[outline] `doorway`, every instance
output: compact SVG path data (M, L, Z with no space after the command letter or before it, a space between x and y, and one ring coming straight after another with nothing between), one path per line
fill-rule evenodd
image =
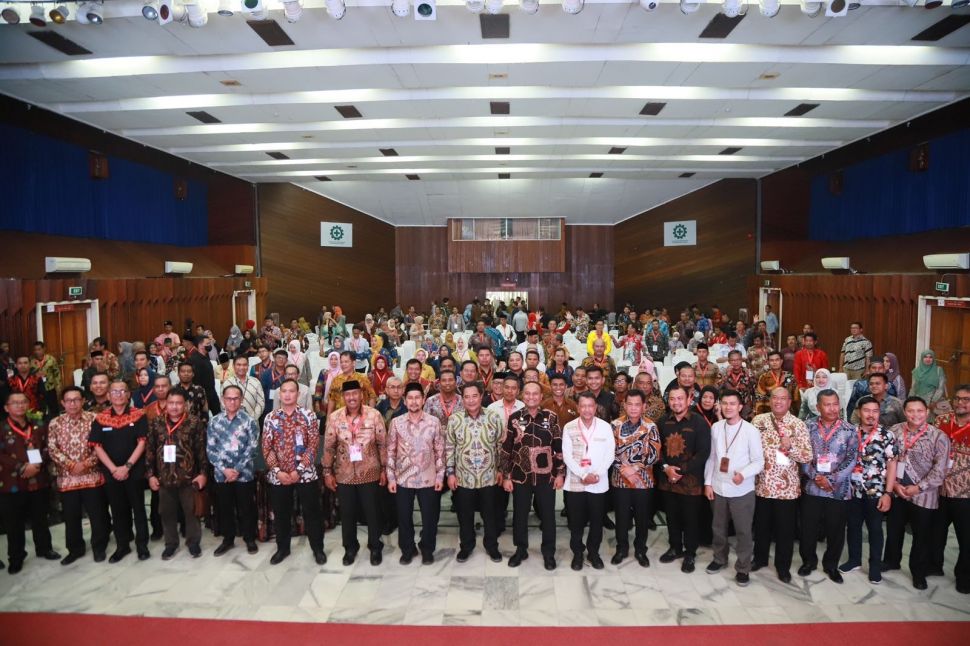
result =
M527 291L517 291L513 290L509 291L498 289L500 290L486 290L486 299L495 304L499 301L504 302L509 307L517 296L522 299L528 304L529 302Z
M245 330L245 322L248 320L256 321L256 295L254 290L239 290L233 292L233 324L239 326L240 330Z
M47 352L56 358L61 367L63 385L74 384L74 371L82 368L83 362L88 355L89 343L100 334L99 305L97 300L38 303L36 307L37 338L45 343Z
M783 296L780 288L762 287L759 290L759 298L758 311L759 321L766 320L767 312L766 306L770 306L771 310L778 319L778 330L773 337L770 345L774 348L778 349L780 341L780 336L784 333L783 320Z
M944 298L924 296L920 298L920 308L918 313L916 359L918 362L920 353L927 348L932 349L936 354L939 365L945 370L949 393L953 392L956 385L970 383L970 323L970 298Z

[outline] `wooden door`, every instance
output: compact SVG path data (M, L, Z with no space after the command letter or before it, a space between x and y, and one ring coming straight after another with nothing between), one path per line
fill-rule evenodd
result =
M245 330L245 323L249 317L249 302L250 292L236 292L233 297L234 307L234 319L235 323L241 330Z
M939 364L943 367L947 375L948 393L953 394L956 385L970 383L970 308L943 307L933 306L931 316L931 327L930 346L936 353Z
M87 316L90 305L85 303L71 306L69 310L62 305L57 311L43 313L43 323L44 339L48 352L58 360L62 373L62 385L73 385L73 371L82 367L82 362L88 353L88 341Z

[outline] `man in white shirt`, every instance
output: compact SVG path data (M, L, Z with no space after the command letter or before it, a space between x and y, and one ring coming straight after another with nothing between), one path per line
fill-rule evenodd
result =
M300 370L297 366L291 364L286 366L284 373L286 379L297 381L299 390L298 391L297 406L302 409L313 411L312 396L308 386L298 382ZM281 400L278 396L273 402L272 410L277 410L281 408Z
M221 386L221 390L230 385L238 386L243 393L242 406L243 410L251 417L257 421L261 418L265 408L265 394L261 383L258 378L249 376L249 364L246 356L241 355L234 358L233 363L233 374L226 377Z
M507 316L504 313L499 316L499 324L495 327L499 331L503 338L507 343L511 343L517 339L516 331L513 326L509 325Z
M518 345L516 349L524 358L529 350L534 350L538 352L539 356L539 360L542 365L546 365L546 361L543 344L541 343L538 332L535 330L529 330L526 336L526 340Z
M580 417L565 425L562 436L563 457L567 472L564 487L564 496L568 501L568 518L571 535L570 546L573 553L571 568L579 572L583 567L583 551L587 553L590 564L596 569L604 569L604 564L599 554L609 486L608 472L615 459L615 442L612 428L609 423L596 417L597 402L590 392L584 392L579 396L578 407ZM588 523L589 529L584 546L583 533Z
M359 324L352 327L352 337L346 340L346 349L353 353L355 371L362 373L368 372L370 365L371 350L370 343L362 335L363 328Z
M741 342L736 331L732 330L728 332L728 343L715 346L717 349L716 363L722 365L728 362L730 352L736 350L741 353L742 358L746 358L747 354L744 346Z
M512 318L512 326L515 331L517 340L521 342L525 340L525 333L528 326L528 314L523 307L516 311Z
M736 390L724 389L720 393L721 419L713 425L711 431L711 449L705 468L705 495L713 504L713 559L706 569L707 573L714 573L726 567L728 562L728 525L733 521L737 538L736 581L740 586L748 585L753 553L753 521L755 506L755 476L764 470L764 454L760 433L755 427L741 418L741 395Z

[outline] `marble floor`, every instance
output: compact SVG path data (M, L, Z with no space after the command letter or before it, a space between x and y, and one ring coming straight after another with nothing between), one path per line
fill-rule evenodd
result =
M781 584L771 569L752 574L749 587L736 586L732 568L713 575L703 572L712 555L708 548L699 550L697 571L690 575L679 572L679 563L660 565L658 557L667 547L664 527L650 534L651 567L644 569L631 558L618 567L608 563L613 551L612 531L601 553L607 563L605 570L570 570L567 528L558 527L558 569L547 573L537 552L538 528L531 529L532 556L518 568L491 562L480 546L466 563L456 563L457 533L453 514L444 511L434 565L399 565L396 535L385 538L384 564L371 567L364 551L352 567L342 567L339 530L325 537L328 564L316 566L304 538L294 539L292 556L277 567L269 564L275 545L261 543L258 555L248 555L242 545L218 559L211 554L221 540L205 532L202 558L193 560L183 547L172 561L161 561L161 543L152 543L152 559L141 563L131 555L119 564L94 563L90 556L67 567L29 557L22 572L13 576L0 571L0 611L48 611L167 617L194 617L281 621L432 625L543 626L624 626L934 620L970 621L970 597L956 593L951 572L957 554L952 536L947 555L947 576L930 578L927 591L913 590L907 570L888 573L880 586L870 585L863 570L847 574L843 585L836 585L818 571L806 578L795 575L791 584ZM500 538L500 548L507 557L513 552L510 531ZM55 547L63 547L63 525L52 528ZM0 537L0 554L6 555L6 537Z

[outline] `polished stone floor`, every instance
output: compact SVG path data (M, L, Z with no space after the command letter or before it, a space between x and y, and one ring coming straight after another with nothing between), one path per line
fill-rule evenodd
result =
M0 572L0 611L50 611L174 617L194 617L284 621L395 624L522 626L747 624L791 622L945 620L970 621L970 597L956 593L951 571L956 557L956 540L950 536L945 577L930 577L927 591L913 590L907 570L888 573L880 586L872 586L862 570L845 575L845 583L837 586L818 571L806 578L795 575L791 584L781 584L771 568L751 575L751 584L743 589L735 584L733 567L711 576L703 571L712 556L709 549L700 549L696 573L681 574L678 563L660 565L658 558L667 545L664 527L650 534L651 567L644 569L630 558L618 567L609 564L613 542L612 531L602 552L607 568L594 571L588 564L580 573L570 570L567 528L558 527L558 569L547 573L538 554L538 528L531 529L532 556L518 568L491 562L480 546L465 564L456 562L457 536L453 513L443 512L435 564L400 566L396 534L385 538L384 564L371 567L363 550L354 566L342 567L339 531L328 533L324 542L329 559L325 567L314 564L305 538L294 539L292 556L277 567L269 564L275 545L261 543L258 555L248 555L242 545L218 559L211 554L221 540L205 532L202 558L193 560L183 547L172 561L161 561L161 543L152 543L152 559L139 563L132 554L119 564L94 563L90 556L67 567L30 557L18 575ZM63 551L63 525L52 528L55 547ZM510 531L499 540L506 558L513 552ZM0 554L6 555L6 537L0 537Z

